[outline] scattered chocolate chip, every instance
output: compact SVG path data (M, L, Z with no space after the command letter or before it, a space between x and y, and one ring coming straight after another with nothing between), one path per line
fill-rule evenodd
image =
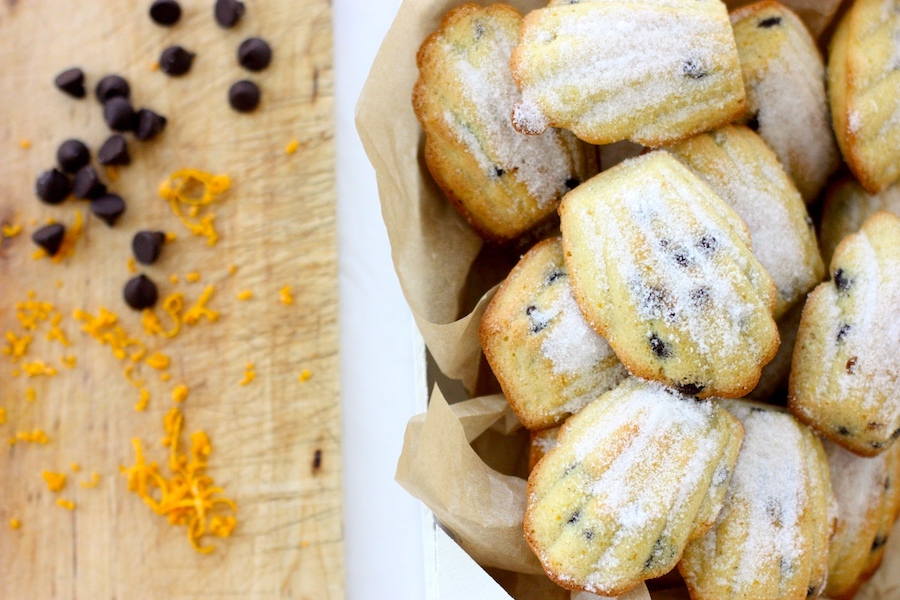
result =
M133 237L132 244L132 248L134 255L138 262L147 265L151 265L157 260L165 241L165 233L157 231L140 231Z
M54 81L55 86L63 92L75 98L81 98L85 97L86 93L84 82L85 77L83 71L79 68L71 68L57 75Z
M587 541L591 541L593 539L594 535L594 531L589 529L590 530L584 530L583 535Z
M705 306L709 302L710 298L710 293L708 288L704 287L701 287L694 290L690 293L690 297L693 303L697 306Z
M92 165L87 165L79 169L75 175L72 190L74 197L81 199L95 199L106 194L106 186L100 179L98 174Z
M104 118L109 127L116 131L133 131L136 125L136 114L129 100L124 97L116 96L109 99L104 105Z
M570 190L575 189L581 183L579 179L577 178L568 178L565 182L565 186Z
M893 432L891 436L891 439L895 440L899 438L897 437L900 437L900 428L899 428Z
M224 28L230 28L236 25L243 15L245 11L245 7L243 3L236 0L217 0L214 6L214 16L217 23Z
M874 540L871 548L872 552L877 550L884 546L887 542L887 536L877 536Z
M92 201L90 206L91 212L108 224L111 228L125 210L126 206L124 200L119 196L115 194L106 194Z
M105 141L98 152L98 162L103 165L128 165L131 161L126 142L124 137L115 133Z
M271 48L267 42L261 38L253 37L245 40L240 44L237 54L239 64L248 70L256 72L261 71L267 68L271 62L272 54Z
M876 449L880 449L886 446L886 442L878 442L872 441L874 442L869 442L869 444L872 448Z
M700 384L696 383L679 383L674 385L675 389L676 389L683 394L693 396L701 392L705 389L705 385Z
M700 79L708 75L706 72L698 61L694 59L687 59L682 65L682 73L687 77L694 79Z
M759 127L759 112L756 112L749 118L746 124L750 129L754 131L758 131Z
M706 254L710 254L716 250L718 246L718 241L714 236L710 235L705 235L700 238L697 244Z
M851 325L844 323L846 324L842 324L836 336L836 342L842 342L845 338L852 328Z
M572 515L567 521L568 524L572 524L577 522L580 518L581 514L580 510L579 510L572 514Z
M67 140L58 147L57 154L57 160L62 170L68 173L74 173L90 162L90 154L89 150L85 144L78 140Z
M322 449L316 449L314 453L312 464L312 473L315 474L319 472L321 468L322 464Z
M855 368L859 357L853 356L846 362L845 369L848 374L852 374L855 372Z
M649 341L650 347L654 354L659 358L665 359L671 357L671 351L668 345L663 341L654 333L650 336Z
M809 586L807 590L806 597L809 598L814 597L818 592L818 587L816 586Z
M691 262L688 255L682 251L676 251L673 256L678 265L684 267L688 266Z
M482 37L486 31L484 24L480 20L474 24L474 40L477 41Z
M547 284L551 284L558 279L567 275L563 272L558 270L554 270L547 276L546 281Z
M494 174L496 178L502 177L505 173L504 169L503 169L499 167L495 167L494 170Z
M59 204L68 196L71 190L71 183L68 177L58 169L54 168L40 174L36 180L35 191L38 197L44 202L48 204Z
M158 298L158 291L156 286L151 279L142 274L129 280L124 287L123 296L126 303L132 308L136 310L142 310L154 306Z
M775 17L770 17L758 22L757 26L760 28L769 28L773 27L782 23L782 18L778 16L773 16Z
M753 406L751 406L750 409L751 413L759 413L766 412L765 410L759 407Z
M167 74L173 76L180 76L186 74L190 69L196 54L188 51L182 47L177 45L166 48L161 54L158 62L161 70Z
M842 292L848 290L851 285L852 280L846 276L843 270L839 268L834 271L833 275L833 279L836 286L838 290Z
M32 238L33 242L46 251L49 256L53 256L57 254L64 238L65 230L64 226L58 223L54 223L42 227L33 233Z
M146 141L154 137L163 131L167 123L167 119L163 116L156 113L148 109L143 108L138 111L136 119L137 123L135 133L136 138L142 141Z
M783 576L787 576L794 572L794 566L791 560L783 556L780 561L780 569Z
M260 91L258 86L253 82L246 80L242 80L233 84L229 91L229 102L232 108L240 112L249 112L253 110L258 106L260 99Z
M526 313L530 318L532 324L531 329L532 333L538 333L546 327L548 323L539 319L541 315L534 315L538 308L533 305L531 305L526 308Z
M127 81L122 77L115 75L109 75L102 78L98 83L95 90L96 95L101 104L105 104L111 99L115 97L129 98L130 94L130 87Z
M644 570L647 571L661 564L668 563L674 556L674 550L664 537L661 537L656 540L649 556L644 565Z
M777 523L781 520L783 515L783 511L782 507L778 501L773 498L768 498L765 504L765 510L768 516L773 522Z
M847 428L843 426L838 426L836 429L837 433L845 436L850 434L850 430Z
M157 24L165 26L171 26L177 23L181 16L182 11L178 2L174 0L155 0L151 5L149 11L150 18Z

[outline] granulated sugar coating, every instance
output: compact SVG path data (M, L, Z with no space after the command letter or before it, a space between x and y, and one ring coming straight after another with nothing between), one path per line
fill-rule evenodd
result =
M659 151L626 161L598 175L567 195L560 209L565 257L578 303L590 326L604 336L631 374L663 382L691 395L741 397L755 386L762 368L775 354L779 343L777 327L771 316L777 293L771 278L751 252L747 226L708 186L666 152Z
M525 255L492 300L482 320L480 335L485 354L511 405L525 426L533 430L553 426L615 386L627 376L627 372L605 340L587 325L575 301L564 262L559 237L542 241Z
M715 402L700 401L659 385L631 378L590 404L568 420L559 433L558 444L544 458L529 478L525 531L528 540L550 578L566 588L618 596L644 580L667 573L677 563L687 541L701 535L716 521L741 443L742 429L738 421Z
M679 568L694 598L704 600L727 598L738 600L800 600L817 595L824 585L827 567L826 550L831 529L829 510L831 495L827 463L824 451L818 439L782 409L743 401L726 401L722 404L744 424L744 440L722 510L713 528L702 537L689 543Z
M475 227L486 237L504 239L515 237L553 213L562 195L595 172L593 153L568 131L552 130L538 136L525 136L514 129L509 115L521 95L509 72L509 58L517 42L521 18L514 9L500 5L484 8L467 5L450 12L444 20L441 29L426 40L418 55L420 77L414 90L413 105L426 133L426 161L436 180Z
M513 122L518 130L530 134L541 133L547 125L570 129L580 138L593 144L606 144L628 139L651 147L669 143L724 124L741 115L745 101L739 61L725 5L715 0L643 0L636 2L614 1L555 4L529 13L524 19L521 42L512 54L511 71L523 94L514 112Z

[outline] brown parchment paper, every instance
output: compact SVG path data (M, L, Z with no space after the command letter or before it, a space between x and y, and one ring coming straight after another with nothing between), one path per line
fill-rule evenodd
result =
M356 122L360 138L376 173L383 217L391 244L393 262L402 288L424 340L444 376L460 380L470 393L476 388L483 359L477 333L482 315L498 283L517 258L485 245L444 197L429 175L422 157L424 138L411 106L411 92L418 74L414 58L420 45L437 26L445 13L466 0L404 0L375 60L357 105ZM525 480L493 470L470 445L487 429L513 433L516 421L502 396L482 397L449 406L436 389L427 413L410 420L396 476L401 485L424 502L477 562L487 568L517 600L540 599L545 577L524 539L522 525L525 503ZM889 542L883 568L857 595L858 600L899 600L900 590L900 526ZM839 9L840 0L784 0L807 24L815 36L828 35L830 23ZM628 600L684 600L688 596L683 588L648 592L642 585ZM538 0L514 0L507 2L524 14L546 3ZM744 0L727 0L730 8L751 3ZM475 444L484 455L486 443ZM508 457L490 464L509 463Z

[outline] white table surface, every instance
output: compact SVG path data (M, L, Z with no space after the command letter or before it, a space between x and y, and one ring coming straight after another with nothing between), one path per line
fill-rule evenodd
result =
M415 327L392 265L387 235L381 216L373 170L364 153L354 125L354 106L380 44L400 4L400 0L333 0L336 118L340 316L341 336L341 389L343 407L344 535L346 549L347 599L421 600L426 597L421 505L393 480L407 420L416 412Z

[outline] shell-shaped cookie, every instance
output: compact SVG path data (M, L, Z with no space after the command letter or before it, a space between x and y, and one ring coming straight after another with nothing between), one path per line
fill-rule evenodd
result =
M742 397L756 386L762 366L774 357L779 343L777 327L771 316L777 293L771 278L751 252L747 227L736 213L693 173L663 150L624 162L592 178L567 195L560 208L565 259L578 303L589 324L606 339L629 371L639 377L659 381L692 395Z
M556 446L560 427L554 427L542 430L530 432L529 459L529 473L537 464L550 450Z
M881 561L888 535L896 518L900 497L900 445L894 445L887 451L875 457L860 457L826 440L825 445L838 512L837 527L829 545L829 571L825 595L835 600L851 600L859 587L872 573Z
M500 4L484 8L469 3L448 13L439 29L424 42L416 58L420 74L413 93L413 107L426 135L425 160L431 174L453 204L485 239L501 241L515 238L553 215L562 195L596 172L595 151L566 131L550 130L539 136L524 136L513 129L509 115L521 95L509 72L509 57L518 40L521 17L513 8Z
M832 280L821 284L810 294L803 312L793 357L788 406L796 417L836 443L860 455L871 456L884 451L900 434L900 321L897 311L900 306L900 218L890 213L878 212L867 220L859 232L847 238L838 246L831 263Z
M845 178L829 186L821 216L819 243L823 259L829 263L837 246L847 236L858 231L866 219L876 212L885 211L900 216L900 185L894 185L875 195L868 194L857 181L851 178Z
M688 540L702 535L716 521L743 437L740 422L714 402L700 401L659 385L631 378L569 418L559 433L558 444L541 460L529 478L525 528L526 537L550 578L565 588L613 596L621 594L645 580L668 572L675 566Z
M828 64L828 85L834 131L844 158L865 189L874 194L885 189L900 177L900 34L900 0L855 0L840 22L831 40Z
M570 128L578 137L593 144L607 144L626 139L654 148L724 124L743 113L745 101L738 56L725 6L718 0L597 0L573 3L555 3L527 14L523 22L521 41L512 54L511 71L523 94L514 111L513 120L516 130L537 135L549 126Z
M485 355L515 413L526 427L533 430L554 426L621 382L628 374L606 341L585 322L573 295L559 237L536 244L520 261L495 295L482 318L480 336Z
M773 317L778 318L822 280L825 270L818 248L812 220L799 193L775 156L762 139L746 127L727 126L715 131L699 135L668 149L674 156L691 169L705 182L744 220L751 234L753 253L772 278L779 292Z
M801 20L785 6L773 1L762 1L734 11L731 17L747 95L748 124L755 129L775 153L807 203L814 201L840 162L840 155L833 135L825 87L825 68L818 48Z
M821 443L812 432L797 422L783 409L745 401L724 401L723 406L742 422L745 432L744 440L722 509L712 529L702 537L688 544L679 567L694 600L800 600L817 597L824 587L826 578L828 541L832 530L831 491L827 460Z

